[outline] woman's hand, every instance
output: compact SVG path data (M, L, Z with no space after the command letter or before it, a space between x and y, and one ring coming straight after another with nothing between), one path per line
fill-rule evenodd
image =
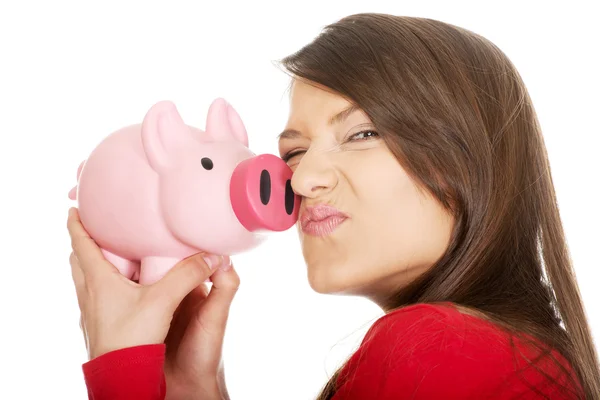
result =
M83 227L76 209L71 209L69 213L68 226L73 248L70 261L81 314L81 324L90 360L114 350L146 344L166 343L167 349L165 368L167 384L167 398L172 399L212 398L217 399L228 398L223 382L222 345L230 305L239 285L239 278L226 258L224 267L226 271L217 268L224 258L217 256L206 256L208 263L200 254L184 260L171 269L162 279L150 286L142 286L126 278L109 262L105 259L100 249ZM213 287L209 294L204 281L211 276Z
M231 303L240 285L240 279L230 263L229 257L225 257L224 267L215 271L211 278L213 284L210 290L203 284L194 289L184 300L176 312L165 342L167 347L165 370L167 385L167 399L229 399L224 379L224 369L222 357L223 341Z

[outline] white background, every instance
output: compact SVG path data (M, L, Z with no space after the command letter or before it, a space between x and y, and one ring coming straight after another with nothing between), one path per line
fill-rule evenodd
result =
M140 122L149 106L162 99L174 100L187 123L204 128L207 107L215 97L225 96L240 113L248 129L253 151L276 153L276 137L287 119L286 75L271 64L312 40L323 26L351 13L380 12L432 18L459 25L485 36L499 46L517 66L530 91L544 131L565 228L596 343L600 334L600 292L597 288L600 213L598 209L599 137L599 38L597 2L533 2L329 1L230 2L35 1L0 1L0 229L2 256L0 271L0 389L5 399L82 399L87 398L80 365L87 359L78 322L79 314L68 263L70 244L65 225L70 204L66 193L74 185L77 166L101 139L123 125ZM332 371L353 349L381 311L364 299L319 295L310 290L294 229L272 237L263 247L233 259L243 282L232 308L224 347L228 388L233 399L312 399Z

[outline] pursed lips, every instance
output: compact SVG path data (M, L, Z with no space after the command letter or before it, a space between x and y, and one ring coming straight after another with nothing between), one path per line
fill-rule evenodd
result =
M305 233L317 236L325 236L331 233L344 221L350 217L345 213L332 206L324 204L318 204L318 205L307 207L301 212L300 219L301 230Z

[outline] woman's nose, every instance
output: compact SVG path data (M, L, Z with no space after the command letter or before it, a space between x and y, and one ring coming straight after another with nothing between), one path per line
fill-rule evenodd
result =
M329 191L337 185L337 176L333 167L328 161L324 155L314 155L309 151L303 155L293 174L291 183L293 191L301 196L308 198L315 198Z

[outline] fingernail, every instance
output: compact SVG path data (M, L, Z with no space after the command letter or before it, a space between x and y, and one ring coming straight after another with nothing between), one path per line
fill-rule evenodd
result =
M222 262L221 268L223 271L227 271L231 269L232 265L232 264L231 260L229 256L224 256L223 259L223 264Z
M212 270L219 266L222 262L222 258L221 256L211 255L206 255L208 256L203 256L204 261L205 261L211 270Z

